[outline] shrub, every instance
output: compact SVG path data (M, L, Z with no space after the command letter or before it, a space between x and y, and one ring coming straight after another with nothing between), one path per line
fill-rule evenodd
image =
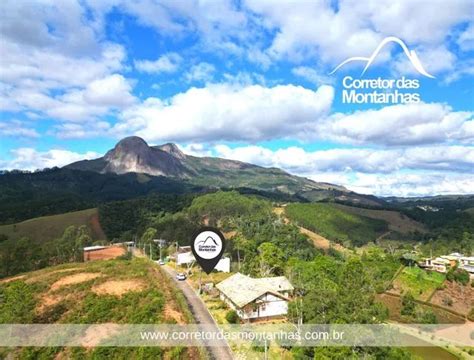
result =
M468 284L470 279L469 274L466 270L462 269L457 269L454 273L454 280L457 282L461 283L462 285L466 285Z
M453 304L453 299L448 296L444 296L442 300L443 305L448 306L452 306Z
M470 312L469 312L468 316L467 316L470 321L474 321L474 308L471 308Z
M232 310L228 311L225 317L228 323L233 324L237 324L239 321L239 317L236 311L235 310Z
M415 311L416 304L413 295L409 292L402 297L402 303L401 314L404 315L414 315Z

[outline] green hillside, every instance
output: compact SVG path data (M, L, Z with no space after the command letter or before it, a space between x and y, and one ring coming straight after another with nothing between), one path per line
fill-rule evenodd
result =
M181 293L174 289L170 281L154 263L144 259L115 260L68 264L49 268L0 281L0 324L62 323L73 324L117 323L122 324L146 324L161 323L178 324L193 323L192 316ZM96 348L64 347L44 348L0 349L0 358L43 359L138 359L199 359L203 356L196 348L122 347L104 347ZM98 342L107 340L107 334L99 339L90 340Z
M49 216L40 217L24 221L19 223L7 225L0 225L0 234L6 235L11 240L17 240L21 238L26 237L36 242L44 242L61 237L65 229L69 226L73 225L77 227L84 225L89 228L92 240L105 240L106 237L100 225L98 218L98 212L96 208Z
M386 221L388 224L389 230L392 231L407 235L416 231L421 232L426 232L424 225L410 218L402 213L398 211L371 209L369 209L339 204L335 204L334 206L339 209L345 212L366 217L373 219Z
M360 246L374 240L379 236L388 230L388 223L383 220L373 219L363 216L351 213L333 204L321 203L306 204L294 203L287 206L285 212L290 220L329 239L340 243L344 243L348 242L356 246Z

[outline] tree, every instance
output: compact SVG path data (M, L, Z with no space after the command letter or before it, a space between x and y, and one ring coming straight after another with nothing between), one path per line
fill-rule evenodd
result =
M280 275L283 273L284 265L284 254L282 250L275 245L271 243L262 243L258 248L258 254L259 254L257 259L258 263L258 269L260 276L265 277L273 274L276 275Z

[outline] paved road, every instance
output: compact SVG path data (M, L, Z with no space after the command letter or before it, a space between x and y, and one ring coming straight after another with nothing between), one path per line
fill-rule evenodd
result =
M197 323L200 324L212 325L215 327L212 331L218 332L219 330L217 325L203 302L190 285L185 281L176 281L176 272L168 266L162 266L161 268L169 275L176 285L183 293L194 317ZM207 348L212 359L221 360L232 360L233 356L230 348L226 343L226 346L219 347L213 346L208 346Z

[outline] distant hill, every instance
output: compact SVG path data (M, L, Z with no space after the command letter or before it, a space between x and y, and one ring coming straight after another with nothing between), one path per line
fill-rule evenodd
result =
M294 223L317 233L330 240L346 245L361 246L369 242L377 240L375 239L389 230L389 223L385 220L371 218L351 212L336 204L318 203L303 204L299 203L293 203L287 205L285 209L286 216Z
M388 229L402 234L407 235L416 231L421 232L426 232L426 229L424 225L410 218L404 214L398 211L382 210L368 209L338 204L333 205L339 209L346 212L357 215L368 217L368 218L386 221L388 224Z
M290 174L278 168L267 168L243 162L213 157L198 157L184 154L175 144L169 143L157 146L150 146L141 138L133 136L120 140L115 147L107 152L105 156L94 160L84 160L69 164L64 168L85 171L91 171L105 174L112 173L117 174L138 173L156 176L162 176L172 179L184 180L194 185L218 188L250 188L265 191L274 191L299 196L311 201L328 199L352 202L375 206L380 205L383 201L371 196L360 195L352 192L341 186L319 182Z
M14 224L0 226L0 234L6 235L10 240L17 240L23 237L26 237L36 242L42 242L61 237L64 231L67 227L72 225L77 226L85 225L89 228L92 240L107 240L99 222L98 213L97 208L85 210L35 218Z

